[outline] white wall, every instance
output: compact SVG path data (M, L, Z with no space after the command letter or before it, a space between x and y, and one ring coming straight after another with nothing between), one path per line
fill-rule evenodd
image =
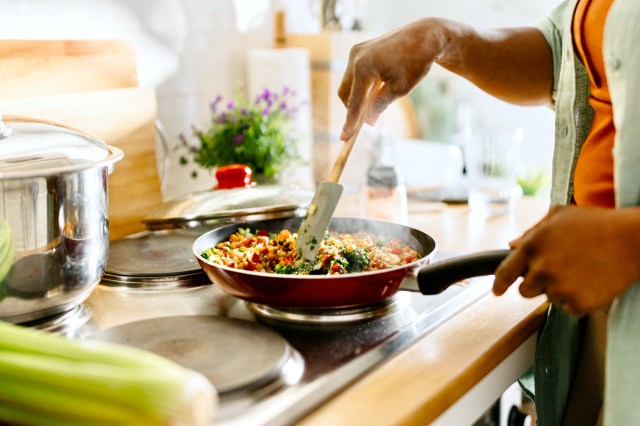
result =
M178 143L178 133L189 132L192 124L200 125L208 117L208 104L216 95L231 96L244 80L245 50L255 47L270 47L272 43L272 11L278 7L288 8L287 24L291 32L313 32L319 28L313 16L319 12L320 0L21 0L0 0L3 19L0 36L6 38L128 38L137 49L141 85L157 87L160 120L164 123L170 148L169 175L163 191L166 198L209 187L212 179L204 175L195 182L189 176L189 170L178 165L177 156L171 147ZM487 26L535 24L560 0L345 0L341 2L346 17L350 14L349 5L357 4L364 29L374 34L386 31L422 16L439 15ZM480 121L510 121L525 126L525 146L523 157L535 165L547 165L550 161L553 132L553 114L548 109L515 107L493 99L463 81L440 70L431 77L449 79L457 97L466 99Z
M550 10L561 2L561 0L436 0L395 0L391 2L382 0L368 0L364 21L366 29L375 33L382 33L424 16L442 16L489 28L507 26L534 25L544 19ZM512 123L524 127L525 135L521 158L527 169L541 169L550 170L554 133L554 113L547 107L521 107L508 104L491 97L464 80L437 68L431 77L447 81L453 90L453 95L463 102L471 111L473 119L480 123Z

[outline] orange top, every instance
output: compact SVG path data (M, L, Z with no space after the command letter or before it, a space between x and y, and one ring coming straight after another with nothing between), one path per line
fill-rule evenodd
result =
M574 176L574 202L580 206L592 206L615 207L612 148L616 130L614 125L611 101L605 72L602 46L605 20L613 0L580 0L576 9L573 22L574 47L578 55L586 67L589 76L590 92L589 103L594 111L592 126L579 154Z

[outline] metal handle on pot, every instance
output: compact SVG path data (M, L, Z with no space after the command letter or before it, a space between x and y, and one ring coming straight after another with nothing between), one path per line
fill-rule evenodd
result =
M451 285L464 279L494 274L497 267L507 256L512 250L504 250L486 251L457 257L437 262L423 268L418 272L417 279L420 292L426 295L435 295L440 293L447 289Z

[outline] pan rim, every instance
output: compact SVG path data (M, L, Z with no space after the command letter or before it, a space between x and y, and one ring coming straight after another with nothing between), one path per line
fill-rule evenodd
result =
M343 277L355 278L366 277L371 277L381 274L387 274L394 271L406 270L406 274L428 264L433 259L439 248L438 241L428 234L415 228L411 228L406 225L381 220L358 217L349 217L337 216L336 219L355 219L370 222L388 223L420 232L429 238L433 243L433 247L430 252L410 263L389 268L372 271L356 272L344 274L322 275L307 275L285 274L279 274L267 272L253 271L230 267L214 263L204 257L196 250L196 246L209 235L217 231L223 227L230 227L234 225L241 225L241 223L233 224L227 224L218 228L210 230L197 238L192 245L192 251L197 260L213 267L232 273L240 273L258 277L277 277L278 279L293 280L333 280Z

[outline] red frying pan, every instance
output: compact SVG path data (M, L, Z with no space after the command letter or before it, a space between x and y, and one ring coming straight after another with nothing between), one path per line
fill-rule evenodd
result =
M241 270L215 264L200 256L203 251L225 240L239 228L248 228L252 231L263 230L276 234L284 229L297 231L302 218L293 218L237 223L212 230L199 237L193 245L193 251L199 263L212 282L230 295L250 302L288 309L332 309L370 305L384 301L395 295L400 289L415 290L415 280L421 293L430 295L439 293L452 284L466 278L491 274L508 253L508 249L491 252L484 252L435 263L429 266L437 249L437 242L424 232L403 225L370 219L334 217L329 227L331 231L344 232L363 231L403 241L420 254L421 258L411 263L385 270L337 275L287 275Z

